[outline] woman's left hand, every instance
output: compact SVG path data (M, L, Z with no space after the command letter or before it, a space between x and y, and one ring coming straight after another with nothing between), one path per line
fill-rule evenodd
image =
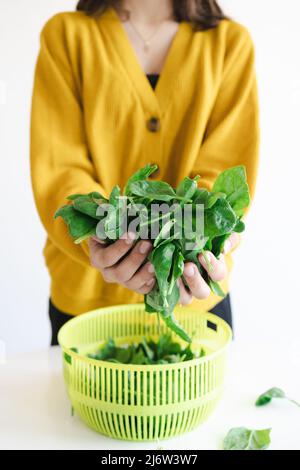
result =
M196 265L191 262L185 263L183 276L190 289L186 288L181 278L179 279L180 297L179 303L186 305L190 303L194 297L198 299L204 299L208 297L211 291L208 285L200 274ZM223 280L227 275L227 268L224 255L228 253L235 248L239 241L239 234L234 233L226 240L223 252L218 259L210 252L206 252L206 255L211 265L212 270L209 269L202 254L198 257L200 263L209 274L210 278L214 281L218 282Z

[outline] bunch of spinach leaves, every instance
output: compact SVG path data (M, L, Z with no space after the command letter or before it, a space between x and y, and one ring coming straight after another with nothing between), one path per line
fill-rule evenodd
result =
M93 359L117 363L126 364L146 365L178 363L194 359L205 355L203 348L197 354L192 351L190 344L186 347L182 347L179 343L173 341L171 335L163 334L159 336L158 341L144 338L138 343L127 344L118 346L113 339L110 339L95 352L93 353L89 353L88 356Z
M131 214L142 206L139 216L138 232L142 228L146 230L146 238L151 239L153 243L153 249L148 258L154 266L156 283L152 291L144 298L146 311L150 313L157 312L169 328L187 342L191 342L191 338L180 324L176 321L173 311L179 300L179 288L177 282L179 278L183 279L184 261L190 261L195 263L199 271L215 294L225 296L218 283L213 281L198 260L198 255L209 250L217 257L221 255L226 239L234 232L242 232L245 228L242 218L245 208L249 205L250 199L245 169L242 165L225 170L218 176L210 192L198 186L199 175L194 178L185 177L175 189L166 182L149 180L149 176L156 170L158 166L148 164L130 177L125 186L123 195L118 185L114 187L108 199L98 192L93 192L86 195L76 194L68 197L70 202L58 210L54 216L63 218L75 243L79 243L95 234L107 243L112 243L126 232L127 227L122 221L129 223L135 218ZM158 216L155 222L158 223L159 230L153 238L152 231L154 220L148 217L152 204L167 204L169 209L168 214ZM203 211L204 234L197 230L197 215L196 208L200 203ZM187 230L185 219L182 216L187 204L191 208L190 215L191 228ZM107 213L99 214L99 207L103 208L107 206ZM178 238L177 228L182 229Z

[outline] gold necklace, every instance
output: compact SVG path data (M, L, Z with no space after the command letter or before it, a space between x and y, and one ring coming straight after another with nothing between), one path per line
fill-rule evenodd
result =
M150 45L151 40L155 37L163 23L165 22L165 20L161 22L155 31L150 37L146 38L143 37L136 27L128 17L128 22L129 22L131 26L134 31L139 37L143 43L143 49L146 54L149 51Z

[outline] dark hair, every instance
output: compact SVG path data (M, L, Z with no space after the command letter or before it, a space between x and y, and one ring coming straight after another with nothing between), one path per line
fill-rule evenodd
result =
M179 22L183 21L187 21L192 23L196 31L202 31L214 28L218 25L221 20L228 18L223 12L216 0L173 0L174 16L175 20ZM97 15L103 13L105 9L111 6L120 8L121 6L122 0L79 0L77 6L77 10L85 12L88 15Z

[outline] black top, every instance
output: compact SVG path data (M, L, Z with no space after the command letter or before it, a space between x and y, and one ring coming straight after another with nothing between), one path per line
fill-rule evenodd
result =
M159 78L159 74L147 74L147 77L153 89L155 89L157 82Z

